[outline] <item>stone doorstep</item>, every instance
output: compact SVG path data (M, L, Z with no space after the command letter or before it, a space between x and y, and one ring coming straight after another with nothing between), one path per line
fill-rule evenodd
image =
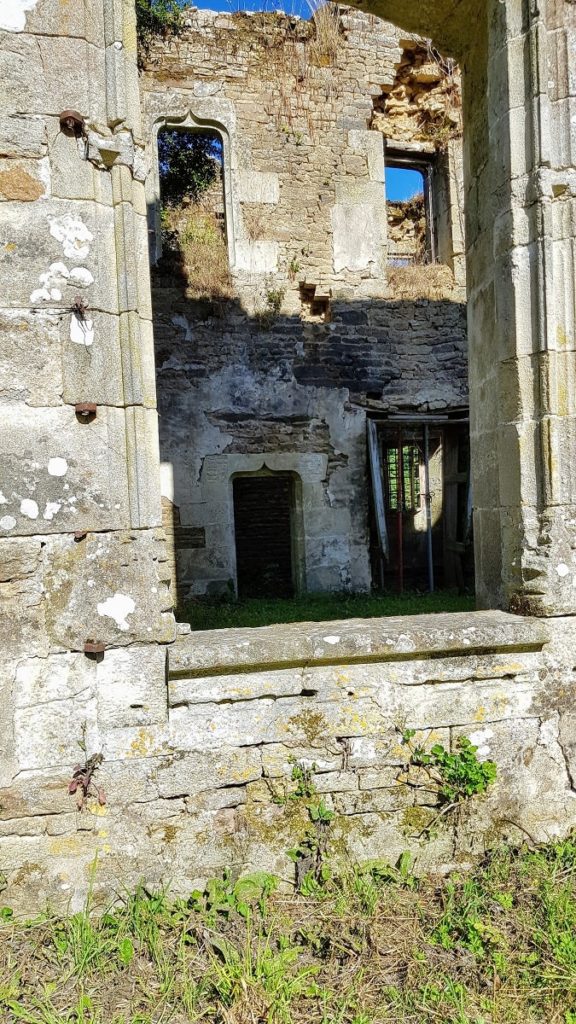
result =
M169 678L176 679L244 672L260 672L284 668L388 662L487 654L539 651L550 638L543 620L520 617L499 611L478 611L308 623L282 624L256 628L244 628L180 633L169 653Z

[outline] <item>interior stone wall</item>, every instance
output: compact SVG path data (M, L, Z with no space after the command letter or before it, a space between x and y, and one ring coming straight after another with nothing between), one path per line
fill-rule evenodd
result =
M366 414L439 413L465 408L468 401L461 195L462 175L458 129L460 98L457 74L449 97L455 132L449 139L422 125L422 109L448 111L445 72L431 57L425 67L426 41L404 36L396 27L343 7L335 15L339 41L334 55L318 53L313 25L284 15L229 15L200 10L186 11L182 33L151 45L141 77L143 115L152 170L147 185L152 257L160 253L156 133L165 123L219 128L222 138L232 297L209 303L187 297L186 284L161 262L152 271L163 493L175 508L183 530L174 530L178 595L228 593L236 580L231 474L281 466L297 473L302 481L304 547L300 583L308 591L367 590L371 584L368 526L369 485L366 462ZM388 244L383 152L387 135L414 155L436 159L436 222L443 244L444 265L401 268L390 277L386 264L397 243ZM406 52L416 62L410 94L383 120L379 108L392 88L404 89ZM280 308L269 314L269 295L281 295ZM422 127L406 140L406 118Z

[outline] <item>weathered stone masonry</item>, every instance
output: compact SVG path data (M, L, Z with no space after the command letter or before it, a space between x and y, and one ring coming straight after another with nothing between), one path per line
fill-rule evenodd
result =
M370 587L366 413L443 413L468 406L462 251L461 164L457 122L452 137L438 139L423 112L438 108L448 117L443 72L427 53L424 42L370 17L342 8L335 22L340 33L336 56L318 53L312 24L280 15L219 15L204 10L187 13L183 32L150 48L141 78L143 120L152 170L147 187L153 259L160 254L156 133L165 125L214 126L224 138L224 187L233 298L210 304L188 299L185 286L160 261L152 275L164 496L176 517L176 571L179 595L226 592L236 575L231 480L234 473L266 469L297 473L303 492L302 588L310 590L362 590ZM384 179L385 139L416 157L434 159L434 225L440 265L403 270L422 285L407 299L388 275L388 217ZM405 77L413 83L410 95L384 120L380 109L391 91L402 89ZM269 294L282 296L281 309L263 325ZM453 118L459 122L459 96L456 82ZM420 125L420 133L406 129L406 117ZM427 292L431 276L439 281L437 292Z
M573 446L575 137L573 66L576 7L561 0L547 0L537 10L520 3L379 2L375 12L434 38L464 69L467 249L477 584L482 603L539 612L539 620L495 612L417 620L320 624L214 636L175 635L165 578L151 345L148 267L133 10L116 0L64 6L51 0L0 0L3 105L0 119L2 218L0 286L6 330L2 334L1 596L0 865L3 902L33 911L47 895L52 905L81 905L91 880L108 896L124 884L170 882L181 891L227 864L289 870L284 850L302 835L303 820L284 818L270 791L287 779L289 755L317 762L319 787L336 811L335 835L353 855L388 857L411 845L424 865L446 866L464 860L497 836L546 838L574 824L574 551ZM434 730L446 745L463 729L500 768L495 788L458 832L448 829L431 845L421 846L397 776L396 725ZM107 805L78 812L66 788L84 736L87 754L102 752ZM59 118L66 109L84 116L88 140L61 132ZM86 655L84 646L99 640L105 652Z

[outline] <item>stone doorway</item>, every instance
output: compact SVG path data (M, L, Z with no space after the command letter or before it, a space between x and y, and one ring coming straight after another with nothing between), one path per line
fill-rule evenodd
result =
M239 598L254 597L293 597L295 592L294 579L293 534L294 482L290 474L237 476L233 481L234 526L236 551L237 589Z

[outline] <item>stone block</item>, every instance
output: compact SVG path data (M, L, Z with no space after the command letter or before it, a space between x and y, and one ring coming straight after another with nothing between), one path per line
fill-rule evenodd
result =
M41 541L36 538L4 538L0 544L0 582L9 582L15 580L20 580L30 576L39 568L41 556Z
M34 158L45 156L47 145L46 126L48 120L40 115L27 115L18 113L0 115L0 156L5 157Z
M273 274L277 272L278 264L278 243L273 241L253 241L237 240L235 248L235 270L244 271L250 274L261 275Z
M130 400L125 391L128 382L123 375L121 325L117 316L99 311L90 312L91 327L89 335L81 330L73 330L71 316L66 316L61 323L62 398L65 403L72 405L86 403L95 403L99 406L121 406ZM91 336L92 340L89 345L81 342Z
M13 158L7 159L0 158L0 201L33 202L50 194L50 166L48 158L36 159L17 159Z
M339 273L345 270L352 271L366 270L370 267L379 268L380 264L382 240L378 219L373 206L368 204L337 204L332 209L333 252L334 272Z
M33 705L16 708L14 719L15 747L19 770L39 769L49 765L59 766L77 763L82 760L82 749L80 745L85 742L87 751L97 752L98 746L96 727L96 704L91 686L86 686L74 694L73 698L57 698ZM52 685L56 686L57 682L53 681Z
M368 790L354 792L336 793L333 800L335 812L340 815L355 815L375 812L388 815L405 808L411 805L412 795L405 787L398 785L394 788L385 788L372 791Z
M63 708L67 703L72 704L77 700L83 703L95 697L96 665L83 654L70 654L52 655L45 659L28 659L19 663L17 667L14 684L14 704L17 709L31 708L54 702L62 702Z
M263 774L269 778L290 780L295 762L314 769L314 774L328 772L332 773L338 771L342 768L344 760L343 747L336 740L326 742L322 745L307 746L266 743L262 746L262 764Z
M304 685L302 669L291 669L276 671L272 669L255 675L231 674L190 678L172 678L169 683L169 699L171 707L196 704L245 702L261 698L274 699L287 696L297 696L301 694Z
M162 760L154 772L154 782L161 797L171 799L181 794L186 795L242 786L259 778L262 772L262 763L260 751L254 748L247 748L234 749L223 746L217 752L208 754L198 751L174 754Z
M42 582L36 576L28 579L0 583L0 607L3 611L0 615L0 661L15 659L19 657L30 658L47 656L48 650L48 640L46 634L45 608Z
M277 204L279 200L279 178L278 174L271 172L240 171L238 175L238 200L244 202L270 204Z
M33 313L22 310L8 310L0 312L0 396L5 403L23 402L28 405L40 407L61 405L63 392L62 371L62 325L59 315L43 312ZM85 363L90 362L83 348Z
M50 539L47 544L44 584L46 595L46 614L51 645L82 651L87 640L102 642L108 647L125 646L134 643L168 643L174 639L175 629L168 587L161 579L165 554L163 541L154 531L107 533L88 533L85 539L76 542L72 536Z
M0 288L9 307L69 310L79 290L88 308L84 320L90 321L90 308L116 313L119 309L114 235L113 212L111 208L93 203L52 199L32 208L32 204L21 205L12 201L3 204L4 237L8 240L0 252Z
M0 520L0 533L8 536L94 529L116 529L129 524L124 411L103 407L90 423L79 422L72 407L38 409L18 405L13 407L10 419L0 425L0 460L5 501Z
M317 792L323 794L342 793L346 793L358 790L358 775L353 771L337 771L335 772L327 772L314 776L314 786Z
M97 665L97 702L98 724L101 729L157 724L163 724L167 719L167 708L165 675L167 651L165 647L155 645L133 646L127 648L110 650Z

